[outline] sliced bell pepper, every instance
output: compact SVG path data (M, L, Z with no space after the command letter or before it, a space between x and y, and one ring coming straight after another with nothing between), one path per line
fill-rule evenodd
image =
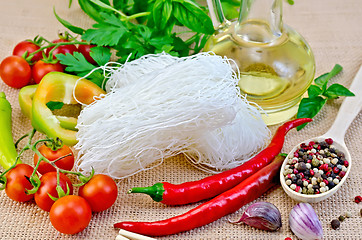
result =
M95 97L105 93L104 91L95 84L85 79L82 79L78 81L79 77L59 72L51 72L43 77L34 94L32 104L31 121L34 128L52 138L60 137L64 144L71 146L77 144L76 135L77 131L73 129L67 129L71 127L67 123L72 122L75 117L58 116L54 115L52 111L48 108L47 103L52 102L61 102L65 104L79 104L79 102L83 104L89 104L93 102ZM74 94L75 98L73 96L73 90Z
M19 92L19 94L18 99L21 110L25 116L29 118L31 121L32 117L32 108L33 98L36 90L38 86L38 84L34 84L36 85L29 85L22 88ZM78 119L74 117L56 116L60 123L61 127L67 129L76 131L77 120Z

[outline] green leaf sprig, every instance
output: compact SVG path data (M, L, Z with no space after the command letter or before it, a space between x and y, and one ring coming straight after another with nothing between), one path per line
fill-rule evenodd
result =
M298 109L297 118L311 118L315 117L325 104L328 100L332 100L337 98L341 96L355 96L354 94L341 84L334 83L328 87L329 80L341 72L343 68L337 63L332 70L328 73L323 74L314 80L315 85L311 85L308 89L308 98L303 98L301 101ZM297 130L304 128L306 124L297 127Z
M58 21L71 31L77 34L80 34L82 39L98 46L106 46L112 48L119 58L118 61L122 63L128 59L132 60L146 54L165 52L175 56L187 56L191 54L200 51L206 42L208 36L214 33L213 23L207 13L207 9L199 5L193 0L114 0L111 2L108 0L78 0L80 7L88 16L97 22L89 29L83 29L75 26L63 19L54 12ZM176 26L183 26L182 32L177 30ZM180 37L186 33L192 37L184 38Z

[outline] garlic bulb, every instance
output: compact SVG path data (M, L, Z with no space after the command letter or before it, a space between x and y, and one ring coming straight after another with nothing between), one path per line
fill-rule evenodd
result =
M306 203L298 203L291 211L289 217L289 224L290 228L294 234L298 237L303 240L308 240L323 239L323 230L322 225L317 216L314 210L310 204Z

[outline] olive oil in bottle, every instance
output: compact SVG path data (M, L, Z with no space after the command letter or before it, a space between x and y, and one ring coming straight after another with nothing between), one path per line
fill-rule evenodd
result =
M269 125L280 123L287 120L296 114L300 100L312 82L315 71L315 64L312 52L305 40L295 31L291 28L282 24L281 16L282 0L248 0L242 1L240 17L238 21L231 22L225 21L220 29L209 39L204 48L204 51L213 51L216 55L226 56L234 61L235 67L240 73L239 86L242 94L245 94L248 100L259 105L265 122Z

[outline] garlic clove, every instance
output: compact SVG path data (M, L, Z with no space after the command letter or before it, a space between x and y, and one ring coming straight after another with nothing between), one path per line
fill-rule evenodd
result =
M243 214L239 221L236 222L242 222L250 226L254 227L258 229L270 231L275 231L279 229L282 225L281 219L281 215L279 210L276 206L271 203L265 202L258 202L249 206Z
M291 211L289 217L289 224L290 228L294 234L298 237L303 240L308 240L323 239L323 230L321 222L319 220L317 215L311 205L307 203L298 203Z

